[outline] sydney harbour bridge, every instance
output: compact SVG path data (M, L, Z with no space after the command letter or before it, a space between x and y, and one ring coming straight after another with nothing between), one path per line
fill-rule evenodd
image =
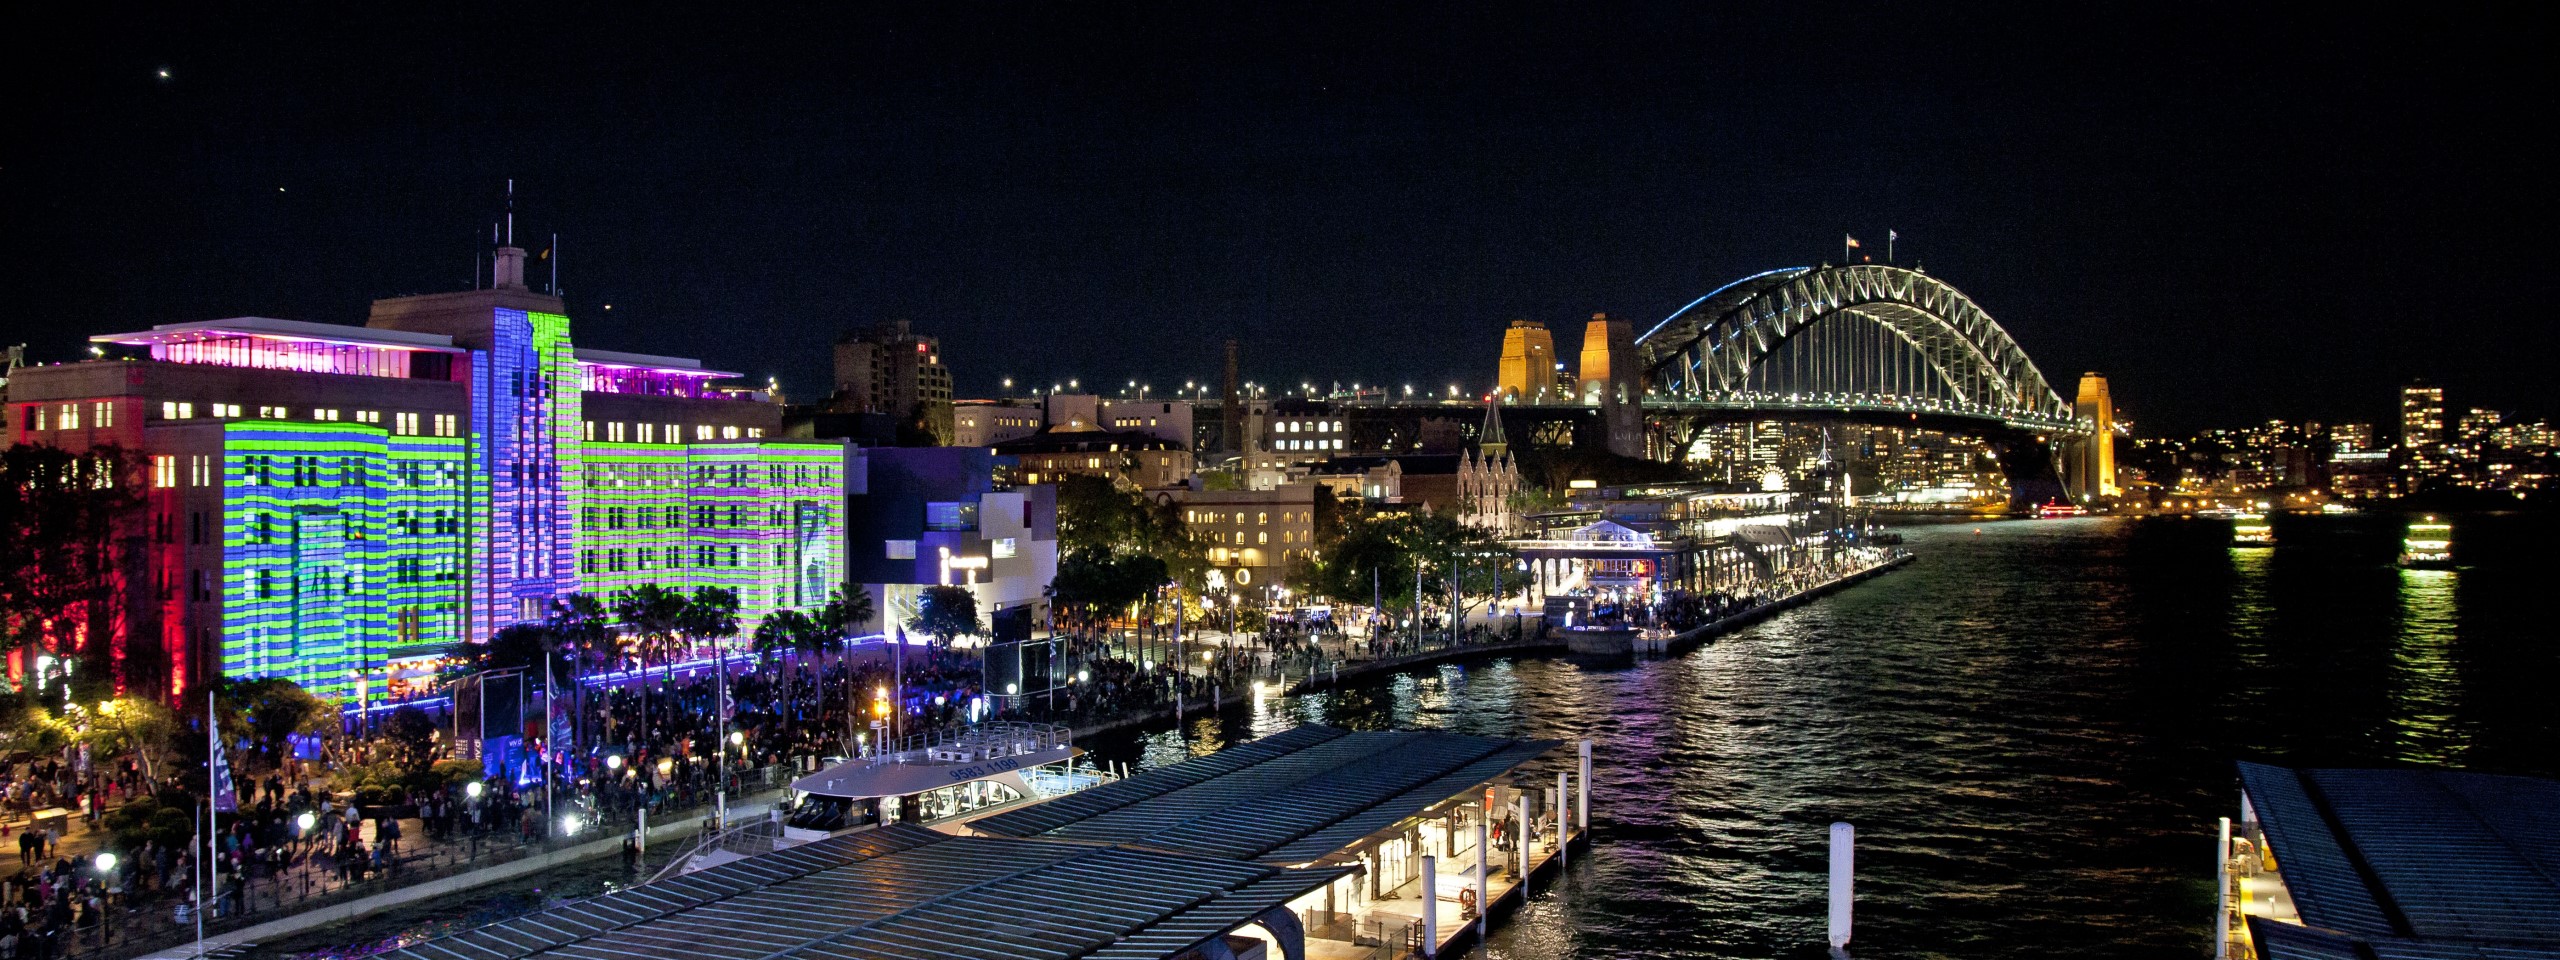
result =
M1613 382L1570 394L1503 400L1505 432L1514 443L1593 449L1670 461L1685 457L1702 431L1715 424L1756 422L1837 423L1912 427L1978 438L1997 455L2016 503L2038 502L2063 495L2064 461L2092 437L2093 423L2049 383L2015 339L1959 289L1914 267L1855 264L1776 269L1736 280L1698 298L1631 340L1636 363L1612 362ZM1375 413L1399 421L1422 412L1422 404L1386 404Z

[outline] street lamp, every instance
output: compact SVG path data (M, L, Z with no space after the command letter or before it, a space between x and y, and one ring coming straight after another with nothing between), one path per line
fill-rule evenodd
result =
M474 800L480 799L485 791L485 786L483 782L475 780L468 784L465 791L468 798Z

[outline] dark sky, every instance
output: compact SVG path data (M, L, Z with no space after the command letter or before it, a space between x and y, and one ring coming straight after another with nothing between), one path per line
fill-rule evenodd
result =
M2531 168L2554 110L2542 30L2498 14L2334 4L2300 17L2238 5L2062 4L2013 9L1945 4L1556 6L1026 3L909 5L816 17L709 5L552 13L436 4L182 5L172 9L17 4L9 14L7 136L0 139L0 216L7 242L0 340L66 359L89 333L247 314L358 323L370 297L466 287L509 176L519 183L519 240L562 233L562 276L583 345L687 355L821 393L828 337L844 326L903 316L942 338L964 395L993 392L999 377L1167 384L1215 376L1218 341L1244 335L1249 378L1488 386L1504 321L1530 316L1571 330L1596 310L1651 324L1712 286L1755 271L1839 257L1841 235L1904 235L1901 253L1975 296L2065 390L2081 369L2104 370L2144 432L2303 416L2384 418L2401 377L2437 378L2456 404L2538 409L2556 343L2530 227L2553 223L2547 179Z

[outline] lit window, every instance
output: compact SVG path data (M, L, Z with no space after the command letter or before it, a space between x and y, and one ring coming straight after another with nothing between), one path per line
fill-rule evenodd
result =
M1018 538L998 538L990 542L990 552L991 558L998 559L1012 558L1018 555Z
M176 457L172 455L161 455L153 457L153 487L167 488L176 486Z
M450 414L438 414L433 417L434 432L436 436L447 437L458 437L458 429L457 416Z
M917 540L886 540L885 545L886 559L897 560L914 560L917 552Z
M618 443L625 441L627 424L618 421L607 424L607 436L609 441Z
M696 427L696 440L709 440L714 438L714 431L711 425L703 424Z
M381 423L381 413L377 411L365 411L361 410L356 412L356 420L361 423L376 424Z
M746 435L751 438L759 438L763 437L763 428L759 427L751 427L747 428Z
M733 425L722 426L722 439L736 439L739 434L739 428Z
M113 403L108 401L99 401L94 404L93 410L95 425L99 428L110 428L114 426L113 415L115 407Z
M267 419L287 419L287 413L283 406L261 406L259 417Z

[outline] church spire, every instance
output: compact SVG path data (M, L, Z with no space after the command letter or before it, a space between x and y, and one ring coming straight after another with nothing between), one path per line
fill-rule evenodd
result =
M1508 446L1503 431L1499 412L1500 404L1499 397L1487 400L1487 416L1479 436L1479 452L1488 465L1493 461L1506 455Z

